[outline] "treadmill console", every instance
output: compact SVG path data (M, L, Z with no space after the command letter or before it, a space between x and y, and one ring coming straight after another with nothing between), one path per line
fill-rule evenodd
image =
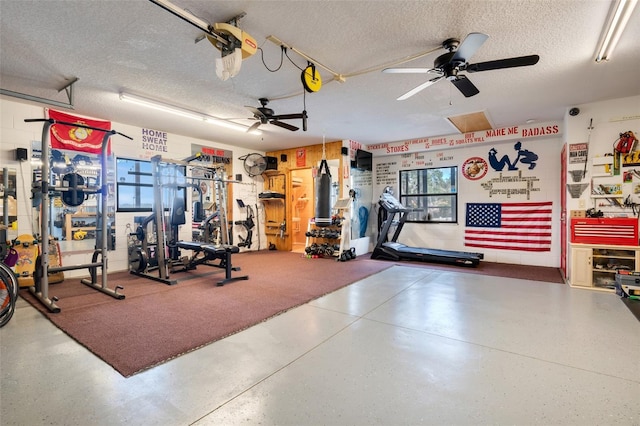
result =
M409 211L412 209L408 209L401 204L394 196L388 193L381 194L379 202L382 207L389 212L398 212Z

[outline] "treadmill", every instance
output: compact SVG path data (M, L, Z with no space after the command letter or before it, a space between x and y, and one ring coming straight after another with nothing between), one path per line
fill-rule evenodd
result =
M404 206L392 195L386 192L381 195L379 202L380 208L386 212L386 220L382 223L376 245L370 258L375 259L398 261L418 261L450 264L476 267L483 258L483 253L477 253L435 249L415 247L411 247L397 242L398 237L406 221L408 214L421 209L411 209ZM397 227L390 241L388 239L388 233L391 225L396 223ZM399 214L399 220L394 223L394 218Z

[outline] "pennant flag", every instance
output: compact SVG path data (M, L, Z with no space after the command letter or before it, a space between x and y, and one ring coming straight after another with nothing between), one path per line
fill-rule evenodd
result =
M465 246L508 250L531 251L541 252L551 250L551 224L552 202L534 202L532 203L466 203L466 224L464 242Z
M78 151L96 154L101 154L102 150L102 143L105 133L101 131L70 125L56 123L50 127L50 141L52 149L60 149ZM111 122L83 118L50 109L48 111L49 118L59 121L93 127L110 131L111 129ZM107 149L107 153L110 154L110 144Z

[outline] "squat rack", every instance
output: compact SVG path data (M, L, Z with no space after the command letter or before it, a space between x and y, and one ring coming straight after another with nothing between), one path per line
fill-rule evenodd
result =
M50 298L48 288L49 283L48 274L63 271L89 268L91 279L81 279L82 283L117 299L124 299L125 295L117 292L124 287L118 286L114 289L108 288L107 283L108 255L108 237L107 233L108 221L107 212L108 194L107 149L110 136L116 134L132 140L132 138L114 130L107 130L90 126L51 119L25 119L24 122L44 122L41 142L42 146L42 180L40 190L42 195L40 233L40 262L36 266L34 277L35 285L28 289L47 309L54 313L60 312L60 308L54 303L59 300L55 297ZM101 150L101 188L93 190L82 188L84 192L101 193L101 229L100 248L96 247L92 259L92 263L55 267L49 267L49 244L48 237L50 233L49 214L49 191L77 191L78 187L60 187L50 186L50 166L48 161L50 153L50 129L54 124L59 124L94 130L104 133ZM101 268L101 284L97 283L97 268ZM102 256L99 262L97 256Z

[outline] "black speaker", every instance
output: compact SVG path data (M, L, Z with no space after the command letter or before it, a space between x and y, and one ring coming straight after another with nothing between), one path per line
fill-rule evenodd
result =
M277 170L278 166L278 161L276 157L265 156L267 157L265 157L267 165L266 170Z
M16 161L26 161L28 158L28 150L25 148L17 148L16 151L15 157Z
M341 147L341 154L345 156L349 154L349 148L347 147Z
M282 162L286 162L287 160L287 155L285 154L281 154L280 157L280 161Z

